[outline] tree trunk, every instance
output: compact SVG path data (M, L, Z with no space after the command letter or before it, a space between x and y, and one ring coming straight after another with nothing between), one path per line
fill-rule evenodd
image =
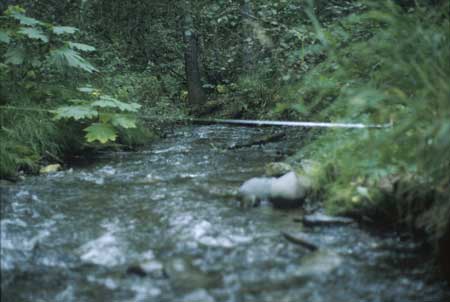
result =
M191 106L191 110L196 111L206 102L206 96L202 88L201 81L201 77L199 63L199 53L198 36L195 30L193 21L191 1L185 1L184 33L185 53L184 52L185 62L185 68L188 90L188 101Z
M314 12L318 18L322 13L323 9L325 8L326 4L324 0L316 0L314 1L315 5L315 12Z

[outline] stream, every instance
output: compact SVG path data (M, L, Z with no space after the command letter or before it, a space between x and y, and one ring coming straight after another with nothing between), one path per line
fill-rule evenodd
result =
M305 227L294 219L302 216L303 210L277 210L266 204L253 208L241 208L233 194L246 179L264 174L264 163L279 160L289 142L297 143L298 137L290 134L285 140L264 145L226 150L230 146L247 142L273 129L215 126L181 126L165 138L137 152L109 152L97 156L93 162L67 170L41 176L31 176L16 184L1 184L1 302L28 301L77 301L240 302L412 302L450 302L450 287L432 274L431 248L405 235L368 230L357 225L326 227ZM321 247L319 251L311 252L288 241L280 233L285 232L305 232Z

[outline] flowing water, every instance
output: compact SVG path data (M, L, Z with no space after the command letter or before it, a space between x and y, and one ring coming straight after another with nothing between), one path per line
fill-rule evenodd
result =
M246 209L240 207L233 193L244 180L262 174L264 163L277 160L293 136L286 141L268 144L263 147L249 147L226 150L227 146L246 142L268 131L252 128L216 126L186 127L178 129L166 138L140 152L120 152L104 154L88 165L44 176L30 177L15 185L1 185L1 301L131 301L204 302L219 301L242 302L300 302L406 301L429 302L450 301L450 290L446 284L432 276L428 250L419 243L395 234L375 234L355 225L335 227L304 227L293 219L302 215L302 210L275 210L269 205ZM283 231L305 231L322 249L312 253L287 241L279 233Z

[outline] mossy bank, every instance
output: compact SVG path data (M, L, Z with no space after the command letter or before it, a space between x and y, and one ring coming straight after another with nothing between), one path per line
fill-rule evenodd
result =
M449 252L450 216L450 84L450 44L449 3L444 1L437 5L414 5L403 8L390 2L376 4L366 11L350 15L329 26L318 29L324 36L329 47L327 58L304 75L302 80L284 90L285 96L291 99L290 105L283 105L279 114L289 114L301 119L338 121L342 122L391 123L391 127L384 129L340 130L328 130L314 139L298 152L293 159L299 162L305 158L320 163L316 172L317 190L329 212L368 218L376 224L394 227L402 226L412 231L426 234L440 261L438 269L449 275L450 267L445 255Z

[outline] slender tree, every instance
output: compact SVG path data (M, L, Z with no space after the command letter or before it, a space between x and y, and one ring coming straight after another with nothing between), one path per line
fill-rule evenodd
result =
M185 60L185 68L188 91L188 99L193 111L199 110L201 105L205 103L206 99L206 96L202 88L199 61L199 46L198 35L195 29L194 24L192 5L191 1L187 0L184 3L184 32L183 34L185 46L184 56Z

